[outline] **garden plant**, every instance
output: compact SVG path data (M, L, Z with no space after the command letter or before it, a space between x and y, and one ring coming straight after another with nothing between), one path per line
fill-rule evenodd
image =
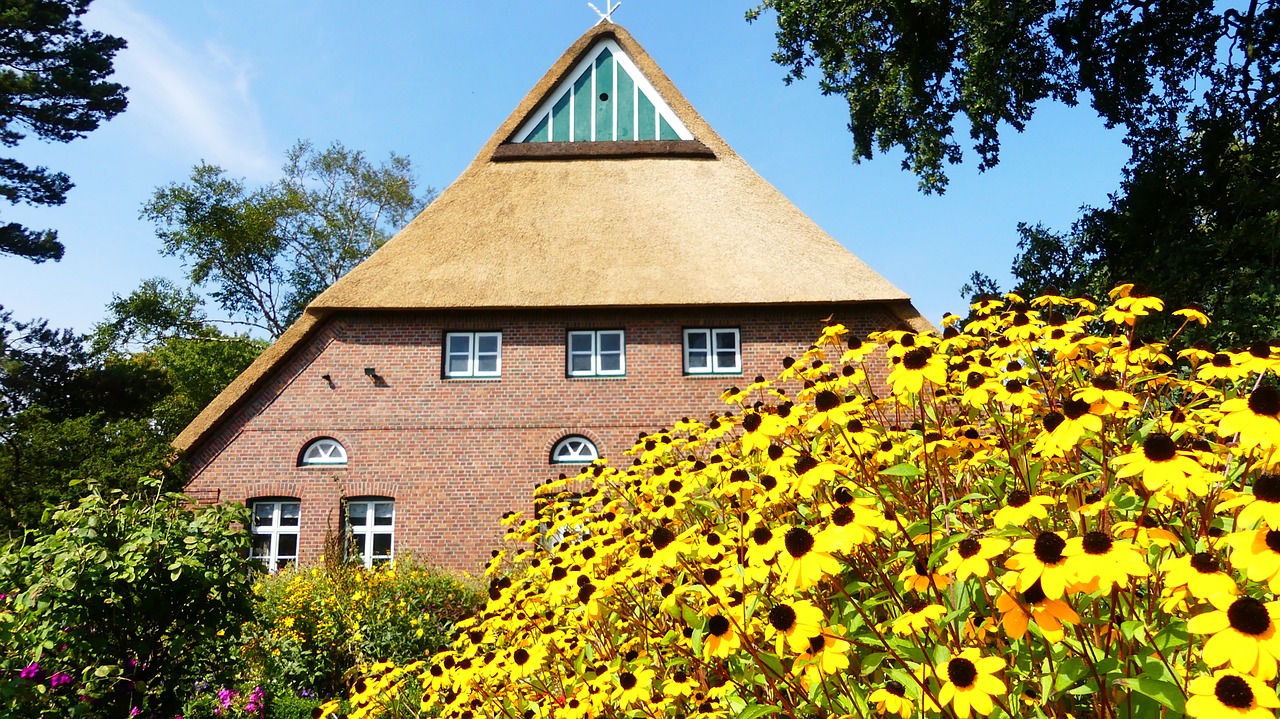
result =
M785 359L780 375L725 392L728 411L709 418L687 418L641 439L622 465L599 461L578 476L541 487L534 517L510 517L512 545L489 565L489 605L461 629L450 650L407 664L382 663L355 685L346 703L327 702L319 714L576 719L590 717L972 717L1271 717L1280 703L1275 687L1280 649L1280 390L1280 347L1269 343L1218 351L1187 341L1209 318L1193 307L1170 312L1182 325L1170 338L1143 337L1144 322L1165 311L1162 301L1121 284L1105 304L1050 293L1028 300L1014 295L978 301L968 321L948 315L941 335L894 330L862 338L831 325L803 356ZM888 357L889 374L875 373L876 357Z

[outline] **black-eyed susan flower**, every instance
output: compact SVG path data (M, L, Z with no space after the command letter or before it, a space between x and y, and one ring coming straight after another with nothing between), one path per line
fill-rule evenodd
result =
M992 697L1005 694L1007 690L1004 682L994 675L1005 668L1005 661L998 657L982 657L978 649L970 647L948 661L935 666L936 675L943 683L938 695L938 702L944 706L950 704L959 719L966 719L974 712L988 716L994 707Z
M1039 628L1044 637L1051 642L1060 642L1065 634L1061 623L1076 624L1080 622L1079 616L1064 600L1047 598L1038 580L1017 596L1006 591L1002 591L997 598L997 610L1001 615L1001 624L1009 638L1016 641L1021 639L1026 633L1029 623L1034 622Z
M784 643L794 652L803 652L809 645L809 638L820 634L824 626L825 618L822 611L809 600L801 600L790 602L780 602L769 609L767 616L769 626L776 636L777 652L781 657Z
M937 355L928 346L917 346L903 353L900 360L893 368L889 375L888 380L896 395L919 394L927 381L934 385L945 385L947 373L945 360Z
M991 575L990 560L1001 555L1009 546L1008 540L996 537L966 537L950 548L937 572L945 574L954 573L956 581L961 582L970 577L986 578Z
M1064 552L1067 546L1065 538L1059 533L1046 531L1041 533L1034 539L1021 539L1012 546L1015 554L1004 563L1007 569L1019 570L1017 589L1026 592L1035 581L1040 581L1044 592L1051 600L1062 597L1068 583L1072 578L1072 572Z
M824 577L840 572L840 562L830 555L830 547L818 545L813 535L806 528L797 526L789 529L784 536L784 552L779 554L779 563L783 576L783 585L788 591L797 589L802 590L820 582Z
M1185 707L1188 715L1196 719L1272 719L1275 715L1273 710L1280 707L1280 701L1275 690L1255 677L1228 670L1214 671L1213 676L1198 676L1188 684L1189 696Z
M1210 551L1176 557L1165 561L1161 566L1164 576L1164 583L1167 588L1185 587L1192 596L1199 599L1207 599L1218 594L1234 595L1239 593L1235 580L1223 571L1217 557Z
M1243 363L1237 364L1229 353L1220 352L1212 354L1208 361L1201 364L1197 367L1196 374L1197 379L1207 382L1211 382L1215 380L1236 381L1242 379L1250 374L1249 370Z
M939 604L929 604L915 597L910 597L901 615L892 621L891 630L896 634L904 636L921 632L946 614L946 608Z
M655 671L647 666L629 670L620 671L617 675L617 685L612 694L612 700L622 707L628 707L645 702L651 695Z
M1228 511L1241 508L1237 521L1237 526L1250 527L1263 520L1269 527L1280 527L1280 475L1264 473L1253 479L1251 494L1237 494L1224 501L1217 507L1218 511Z
M914 709L914 705L910 697L906 695L905 687L901 683L894 680L888 680L883 687L876 690L869 695L868 700L875 704L877 712L883 714L895 714L904 719L909 719Z
M810 638L808 647L798 655L793 665L792 672L801 676L802 685L807 688L814 686L825 676L844 671L849 667L848 653L851 647L850 643L845 637L842 627L826 627L821 633Z
M1266 681L1273 679L1277 672L1277 659L1280 655L1280 636L1277 636L1276 618L1280 616L1280 602L1264 602L1249 596L1222 595L1214 595L1210 600L1216 610L1193 616L1186 625L1190 633L1210 635L1204 646L1202 658L1209 667L1216 668L1228 663L1237 671L1253 675Z
M1263 385L1254 390L1248 398L1236 398L1225 401L1220 406L1220 410L1224 415L1218 426L1219 435L1224 437L1238 434L1240 445L1246 449L1258 448L1263 449L1273 449L1280 445L1280 392L1268 385Z
M1105 374L1096 376L1090 381L1090 385L1080 389L1073 393L1073 398L1088 403L1097 414L1112 414L1128 407L1132 407L1138 404L1137 398L1130 393L1121 389L1119 381L1114 375Z
M1144 556L1136 550L1132 544L1116 541L1105 532L1091 531L1082 536L1068 539L1064 555L1068 557L1068 564L1075 582L1085 585L1086 591L1109 591L1113 586L1127 587L1131 577L1144 577L1150 575L1150 568Z
M1205 470L1191 456L1189 452L1180 452L1170 435L1158 432L1151 432L1140 446L1135 447L1128 453L1115 458L1112 463L1120 468L1115 476L1125 478L1141 475L1143 485L1148 491L1155 492L1167 485L1183 489L1183 495L1191 486L1188 481L1192 476L1198 480Z
M904 591L913 591L921 593L928 592L931 587L941 590L947 587L950 581L945 575L939 572L931 572L922 559L917 558L908 564L899 575L899 581L904 585Z
M703 655L709 657L726 657L740 649L741 645L741 639L734 624L726 617L715 612L707 618L702 644Z
M1033 496L1021 489L1010 492L1006 500L1006 505L996 512L993 520L996 527L1015 526L1022 527L1032 518L1046 519L1048 515L1046 508L1054 504L1053 497Z
M1251 581L1266 583L1273 593L1280 591L1280 532L1265 527L1233 533L1226 538L1226 542L1232 549L1230 560L1232 567L1245 572L1247 577Z
M1112 528L1113 536L1120 538L1132 540L1137 547L1145 549L1153 545L1163 547L1168 547L1180 541L1179 537L1165 528L1153 517L1149 515L1142 515L1137 522L1126 520L1115 523Z

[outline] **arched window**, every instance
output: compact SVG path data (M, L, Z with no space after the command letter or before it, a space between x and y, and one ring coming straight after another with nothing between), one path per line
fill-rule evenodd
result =
M300 466L341 466L347 464L347 454L345 449L338 441L331 438L320 438L311 442L304 448L299 462Z
M585 437L577 435L571 435L560 440L554 447L551 453L551 463L556 464L587 464L599 458L599 454L595 445Z

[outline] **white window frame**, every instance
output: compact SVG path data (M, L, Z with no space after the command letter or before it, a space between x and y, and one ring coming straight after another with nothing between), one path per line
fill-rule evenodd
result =
M486 331L484 332L447 332L444 337L443 354L444 378L496 378L501 376L502 364L502 331ZM480 352L479 347L480 339L496 338L497 348L495 352ZM479 369L479 360L483 357L494 357L496 369L492 371L483 371ZM452 347L454 339L464 339L468 340L465 352L455 352ZM452 370L453 358L465 358L466 364L464 369L456 371Z
M687 328L683 332L684 373L691 375L741 374L742 370L742 347L740 331L736 328L721 328ZM720 359L720 354L726 350L722 350L719 340L732 336L734 360L732 365L723 364ZM691 347L690 337L702 337L705 343L704 348L695 349ZM696 366L693 360L695 355L705 355L706 364Z
M249 503L251 508L250 533L256 537L266 536L270 538L266 554L255 553L256 542L251 542L250 558L262 562L269 573L275 573L282 568L282 562L297 563L300 541L300 500L289 498L268 500L255 500ZM280 542L282 536L293 536L294 550L292 554L281 555ZM270 509L270 525L259 524L259 507ZM285 516L286 508L292 506L292 517ZM292 519L296 522L290 525L281 523L285 519Z
M345 466L348 462L348 457L344 446L334 438L323 437L314 440L307 444L303 449L299 463L300 466Z
M351 547L359 553L363 566L370 569L375 562L389 562L394 560L395 540L395 500L388 498L373 497L347 501L345 521L351 540ZM391 539L388 551L384 554L374 555L374 537L383 534L390 535ZM376 512L379 505L391 505L391 524L376 524ZM356 505L364 508L365 523L357 526L352 520L352 509Z
M599 451L595 444L589 438L579 435L569 435L559 440L553 448L550 457L551 464L588 464L600 458ZM590 452L583 452L588 448Z
M575 377L612 376L626 376L626 347L624 330L572 330L567 333L566 342L566 376ZM617 335L619 348L616 353L618 357L618 369L602 369L600 360L603 354L611 355L615 352L604 352L601 348L601 337ZM590 339L590 349L585 351L575 351L573 346L575 337L586 337ZM585 370L574 370L574 357L584 357L589 359L589 368Z

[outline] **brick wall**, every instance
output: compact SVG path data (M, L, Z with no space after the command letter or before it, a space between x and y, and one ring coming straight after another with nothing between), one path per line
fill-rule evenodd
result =
M639 433L669 426L682 416L702 417L725 408L718 396L728 386L749 384L756 375L777 376L783 356L799 354L816 338L833 307L804 308L593 310L358 313L337 315L299 348L220 428L192 450L189 492L227 502L290 496L301 500L300 561L313 562L321 555L326 531L338 531L341 497L386 496L396 500L395 549L446 567L476 571L501 540L500 515L512 509L528 509L533 485L579 468L549 463L552 446L569 433L590 437L602 454L619 464ZM575 328L625 329L627 376L619 378L566 378L566 331ZM442 342L445 331L502 330L502 375L500 379L442 379ZM682 329L689 327L739 327L743 370L740 376L686 376L683 372ZM861 336L899 323L877 305L834 307L834 316ZM317 437L332 437L344 444L349 457L346 467L298 467L303 446ZM374 368L381 381L366 376L364 368Z

